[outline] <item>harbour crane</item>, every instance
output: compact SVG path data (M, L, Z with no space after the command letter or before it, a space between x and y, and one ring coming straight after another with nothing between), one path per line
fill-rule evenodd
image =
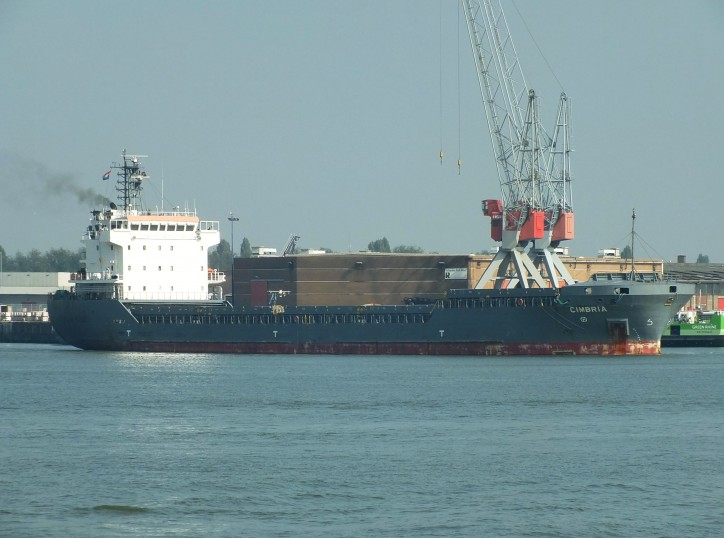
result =
M301 237L293 233L290 237L283 251L282 256L285 257L295 253L297 242Z
M482 200L483 213L491 218L491 238L502 243L500 248L476 285L480 289L492 281L495 287L558 287L575 282L555 251L560 242L573 238L573 213L571 203L569 104L567 96L562 92L553 136L548 136L540 121L537 94L526 82L501 5L494 7L491 0L462 0L480 87L491 137L502 198Z

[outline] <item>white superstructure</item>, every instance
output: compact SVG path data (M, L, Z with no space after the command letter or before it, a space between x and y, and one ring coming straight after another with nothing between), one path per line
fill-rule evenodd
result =
M78 292L109 294L122 300L177 301L205 301L211 299L222 299L221 284L225 279L224 274L208 267L208 249L220 243L219 221L201 221L195 211L175 209L171 211L146 210L141 207L140 194L142 182L149 178L140 168L138 157L123 153L123 164L115 166L119 169L117 186L122 209L111 203L108 209L92 211L90 223L82 237L85 253L81 273L72 276Z

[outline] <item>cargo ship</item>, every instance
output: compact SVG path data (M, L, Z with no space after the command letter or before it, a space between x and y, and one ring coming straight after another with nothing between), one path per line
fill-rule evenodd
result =
M220 242L219 221L202 221L194 211L177 207L170 211L145 209L140 192L148 178L138 156L123 153L121 163L116 163L118 202L93 211L82 237L85 253L81 269L72 276L70 291L62 289L49 297L48 310L55 331L67 343L86 350L279 354L472 355L646 355L661 353L661 336L672 318L694 293L693 286L640 274L594 275L590 280L559 287L465 288L452 290L433 301L383 305L333 306L284 306L273 293L265 306L236 306L221 292L225 275L208 266L208 250Z
M666 329L662 337L662 347L724 347L724 311L683 310L678 312L675 319Z

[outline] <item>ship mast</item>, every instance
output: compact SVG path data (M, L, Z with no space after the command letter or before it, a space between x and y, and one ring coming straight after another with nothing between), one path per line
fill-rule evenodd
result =
M150 178L140 164L140 159L148 157L145 155L129 155L124 148L122 155L122 163L112 163L111 168L117 170L116 190L118 194L118 200L122 209L128 214L143 210L142 203L141 193L143 186L143 181Z
M507 281L509 286L558 288L562 283L571 285L574 281L554 250L561 240L573 239L573 213L571 207L568 116L569 104L565 94L561 95L559 111L553 138L543 129L538 112L538 96L527 84L501 7L494 8L490 0L462 0L492 143L502 196L502 200L483 200L483 213L491 218L491 238L502 243L500 249L477 283L476 288L482 288L491 280L498 289Z
M631 235L631 242L630 246L631 250L631 268L630 279L634 281L636 273L635 266L634 250L635 234L635 220L636 216L635 211L635 207L632 210L632 215L631 220L632 218Z

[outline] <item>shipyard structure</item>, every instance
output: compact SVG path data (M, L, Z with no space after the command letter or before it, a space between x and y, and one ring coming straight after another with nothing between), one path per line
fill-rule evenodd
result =
M453 255L437 254L409 254L354 252L310 255L306 254L278 256L238 257L234 259L233 282L225 283L224 290L228 299L233 299L237 306L262 306L272 303L290 306L351 306L358 305L427 303L442 299L454 289L473 289L494 255L474 254ZM577 257L561 256L562 261L576 281L583 282L597 274L601 278L616 278L631 271L630 260L608 257ZM663 260L636 260L636 272L646 279L662 278L665 270Z

